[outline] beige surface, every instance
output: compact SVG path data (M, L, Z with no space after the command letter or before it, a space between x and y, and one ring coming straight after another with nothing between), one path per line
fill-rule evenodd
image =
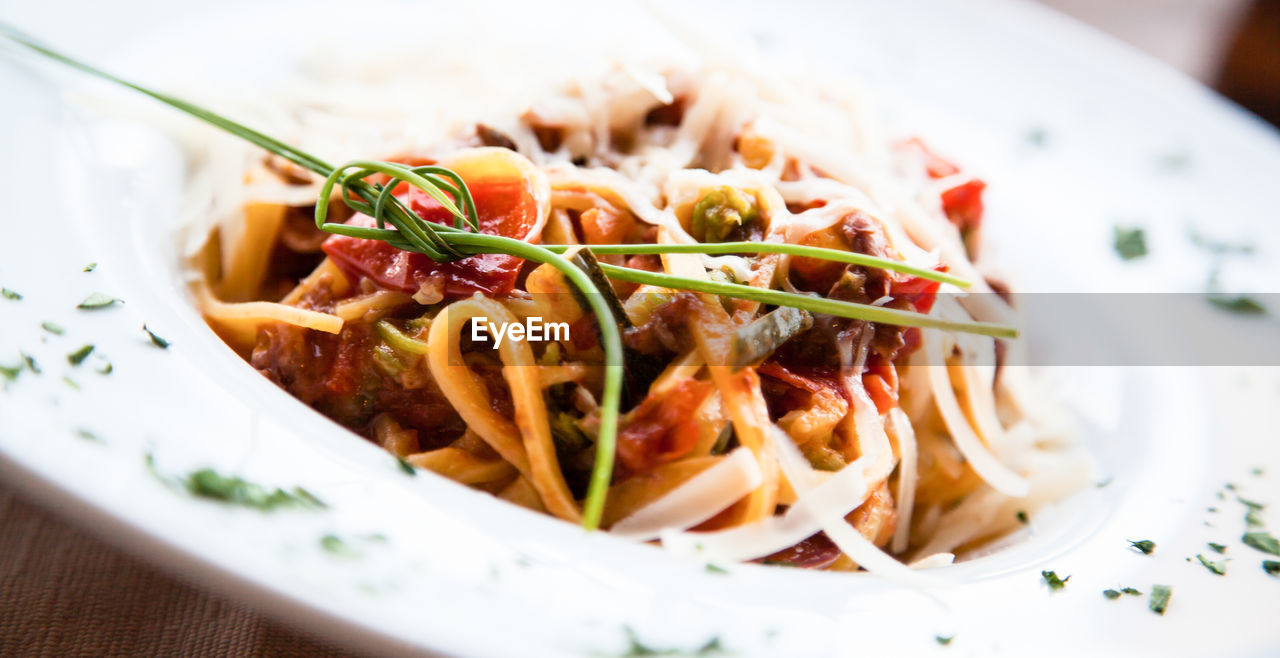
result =
M21 498L0 481L0 656L27 655L73 656L170 655L339 656L343 654L311 638L274 623L257 612L177 580L118 551Z

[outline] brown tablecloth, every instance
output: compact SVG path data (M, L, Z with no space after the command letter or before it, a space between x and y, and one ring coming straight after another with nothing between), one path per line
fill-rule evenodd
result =
M25 655L71 656L76 655L171 655L338 656L346 655L318 640L278 624L244 606L175 579L111 547L26 500L0 481L0 656Z

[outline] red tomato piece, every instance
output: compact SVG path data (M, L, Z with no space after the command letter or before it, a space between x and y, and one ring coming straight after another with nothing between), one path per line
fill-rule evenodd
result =
M985 182L978 179L974 179L941 193L942 207L949 220L960 229L962 235L968 234L979 228L984 211L982 194L986 186Z
M892 363L884 360L877 354L873 352L868 357L866 369L861 377L864 387L880 414L884 414L898 404L898 380L896 369Z
M438 263L423 254L403 251L380 241L333 235L324 242L323 249L346 274L354 279L369 278L382 287L412 293L418 291L422 284L434 278L443 277L443 292L446 297L455 298L465 297L477 292L494 295L506 294L512 290L523 261L517 257L500 254L482 254L447 263ZM538 221L538 209L524 179L481 181L469 187L475 203L481 232L524 240L537 237L528 235ZM425 220L441 224L453 224L454 216L428 194L411 187L406 194L399 197L408 207ZM357 214L346 224L370 227L376 225L372 217Z
M617 451L620 465L629 474L645 473L662 464L683 457L697 444L701 429L693 414L714 388L708 381L687 380L660 394L647 396L628 417L618 434Z

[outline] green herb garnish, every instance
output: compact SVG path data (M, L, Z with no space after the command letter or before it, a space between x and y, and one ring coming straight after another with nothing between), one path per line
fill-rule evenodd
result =
M97 368L97 373L104 375L110 375L113 371L113 366L111 362L106 361L102 367Z
M1064 589L1071 576L1064 578L1059 578L1055 571L1047 570L1041 571L1042 579L1052 592Z
M1202 554L1198 554L1194 557L1206 568L1217 575L1225 575L1226 569L1226 564L1227 560L1213 561L1207 558Z
M1114 227L1113 246L1116 252L1122 259L1127 261L1142 257L1148 254L1144 230L1139 227L1122 227L1118 225Z
M79 366L94 350L94 346L91 344L87 344L67 355L67 359L70 364L74 366Z
M1172 586L1164 585L1153 585L1149 603L1149 609L1157 614L1164 615L1172 595Z
M947 646L951 643L954 638L954 635L944 636L940 635L936 635L935 640L939 645L943 646Z
M705 569L708 573L719 574L721 575L730 573L725 569L717 565L710 563L705 564Z
M1217 543L1209 542L1207 545L1214 551L1220 554L1225 553L1226 547L1225 545Z
M1029 518L1027 512L1024 510L1018 510L1016 513L1016 517L1019 522L1025 525L1029 523Z
M1122 595L1121 592L1113 589L1107 589L1102 592L1105 597L1112 600L1118 599Z
M124 301L99 292L93 292L76 306L80 309L90 310L108 307L118 302L122 303Z
M1139 540L1137 541L1129 540L1130 546L1146 555L1150 555L1155 550L1156 544L1150 540Z
M1128 595L1134 595L1138 596L1142 595L1142 592L1132 587L1123 587L1121 592Z
M34 374L41 374L41 369L37 361L30 355L24 352L20 352L20 355L26 368Z
M1273 576L1280 575L1280 561L1270 560L1264 560L1262 563L1262 567L1265 572Z
M1241 315L1264 315L1268 310L1253 298L1245 295L1231 296L1213 295L1207 297L1208 303L1222 310Z
M144 324L141 329L147 333L152 343L162 349L167 349L170 345L169 341L159 336L151 330Z
M414 466L402 457L396 456L397 463L401 471L410 476L416 476L417 472Z
M583 294L597 319L605 363L594 463L583 508L583 526L589 530L599 527L615 459L623 370L623 348L619 329L602 294L587 273L559 254L582 247L534 245L521 240L480 233L475 203L464 181L456 172L437 166L412 167L384 161L352 160L336 167L310 154L187 101L143 87L57 52L8 25L0 25L0 32L14 42L85 73L137 91L266 150L324 178L318 198L327 200L336 194L352 209L375 219L376 227L361 227L326 221L330 203L315 203L315 224L323 231L355 238L378 240L398 249L423 254L440 264L479 254L503 254L555 267ZM1008 338L1017 337L1017 329L979 322L953 322L922 314L722 282L713 282L602 264L603 271L613 279L738 298L884 324L951 330ZM717 253L714 248L728 246L732 253L787 253L847 262L871 262L868 256L802 246L749 242L746 249L727 243L716 245L629 245L591 246L594 253ZM452 226L425 221L391 193L405 182L429 195L456 218ZM101 308L118 300L101 295L86 300L80 308ZM922 269L879 258L875 266L905 272ZM933 280L956 280L948 275L925 270L919 276ZM368 178L381 173L389 179L385 184L368 182Z
M1215 255L1221 256L1228 255L1240 255L1245 256L1253 254L1256 248L1251 244L1242 242L1234 243L1224 241L1201 234L1194 227L1189 230L1189 237L1193 245Z
M1247 545L1257 550L1274 555L1280 556L1280 542L1273 536L1265 530L1259 530L1245 533L1242 537L1242 541Z
M355 557L360 553L342 539L334 534L326 534L321 538L319 543L324 550L331 554L343 557Z
M68 376L63 376L62 379L63 383L74 390L79 391L81 390L81 387L73 380Z
M1179 171L1186 170L1191 164L1193 159L1191 153L1187 151L1174 151L1156 155L1155 162L1158 168L1167 171Z
M280 488L269 489L235 476L224 476L212 469L206 468L192 473L184 482L186 488L192 495L266 511L287 507L324 507L323 503L301 488L294 488L291 492Z
M719 637L714 637L701 646L691 651L673 648L659 649L649 646L641 642L632 628L624 625L624 631L627 636L629 645L627 651L620 656L624 658L637 658L647 656L707 656L725 653Z
M17 292L7 288L0 287L0 295L7 299L16 301L23 299L23 295Z
M97 266L97 262L91 262L86 265L81 271L86 273L91 272L95 270Z
M15 381L24 368L24 364L20 362L18 365L12 366L6 366L0 363L0 376L3 376L7 381Z
M41 327L45 330L53 334L61 336L65 334L65 329L61 326L55 323L46 321L41 324Z
M75 431L76 436L83 439L95 442L102 443L103 439L95 433L85 428L77 428Z
M1264 526L1260 513L1265 509L1265 505L1237 496L1237 500L1241 503L1246 506L1245 522L1247 526Z

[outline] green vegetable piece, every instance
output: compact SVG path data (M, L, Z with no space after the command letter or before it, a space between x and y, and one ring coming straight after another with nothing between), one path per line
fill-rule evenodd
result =
M954 638L954 635L945 636L939 635L935 635L935 641L941 646L947 646L951 643Z
M1270 560L1264 560L1262 563L1263 570L1270 575L1275 576L1280 575L1280 561Z
M81 272L93 272L97 266L97 262L92 262L85 265Z
M760 213L754 196L736 188L725 186L712 190L699 199L692 212L691 235L701 242L717 243L726 241L734 230L759 221Z
M1211 542L1210 541L1207 545L1214 551L1220 554L1225 553L1226 547L1225 545Z
M1114 589L1107 589L1102 592L1105 597L1112 600L1118 599L1121 595L1121 592Z
M413 465L401 457L397 456L396 459L399 467L401 471L410 476L416 476L417 472Z
M735 330L730 348L729 361L737 369L760 362L765 359L792 338L813 326L813 316L807 311L791 307L781 307Z
M427 342L407 336L388 320L380 320L375 325L375 330L380 338L393 349L399 352L412 355L427 355Z
M55 323L46 321L41 324L41 327L45 330L53 334L61 336L65 334L65 329L61 326Z
M17 292L7 288L0 287L0 295L7 299L17 301L23 299L23 295Z

